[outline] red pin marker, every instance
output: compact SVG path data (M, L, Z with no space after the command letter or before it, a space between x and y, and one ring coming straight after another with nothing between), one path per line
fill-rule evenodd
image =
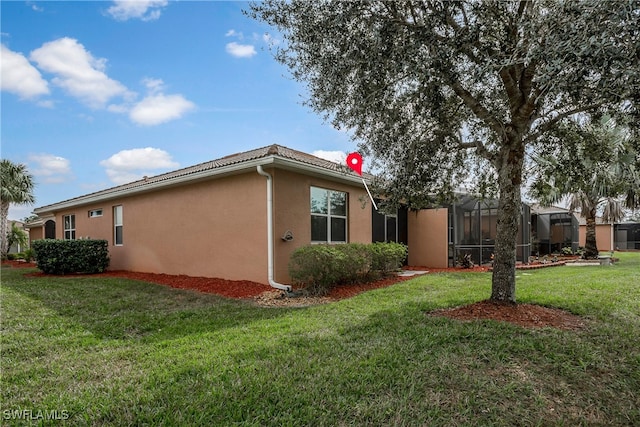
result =
M355 152L353 152L348 155L346 159L347 165L355 172L359 175L362 176L362 157L359 153Z
M349 168L350 168L355 172L362 177L362 166L363 160L361 155L357 152L353 152L348 155L346 159L346 162ZM373 206L377 212L377 206L364 178L361 179L369 196Z

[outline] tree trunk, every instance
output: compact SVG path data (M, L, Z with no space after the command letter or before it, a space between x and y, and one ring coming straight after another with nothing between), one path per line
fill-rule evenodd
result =
M585 217L586 223L586 230L585 251L584 255L585 259L597 259L599 254L597 246L596 237L596 211L595 207L587 212Z
M0 205L0 258L5 259L9 250L8 245L8 215L10 203L2 201Z
M516 300L515 290L516 250L519 220L521 216L521 186L524 152L523 148L513 148L515 145L521 147L522 144L510 144L510 148L506 146L501 150L498 171L499 201L495 247L495 254L493 266L491 301L515 304Z

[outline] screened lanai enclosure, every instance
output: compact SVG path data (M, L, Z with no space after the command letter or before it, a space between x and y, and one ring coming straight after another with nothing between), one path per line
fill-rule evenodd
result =
M469 254L476 265L489 264L495 251L495 242L497 226L497 216L498 200L482 200L469 195L465 195L458 198L458 202L448 207L449 217L449 266L455 266L463 256ZM530 206L523 203L520 217L517 240L516 255L517 261L527 263L531 254L530 239Z
M538 205L532 205L531 212L531 225L532 255L539 256L562 253L563 248L570 248L574 254L578 250L579 242L579 220L573 213L566 209L555 207L542 207Z
M622 223L618 224L615 224L615 246L616 250L640 250L640 223Z

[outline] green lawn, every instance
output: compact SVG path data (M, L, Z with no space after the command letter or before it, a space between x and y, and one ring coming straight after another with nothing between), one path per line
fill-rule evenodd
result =
M585 317L588 326L582 331L533 330L491 321L462 322L424 315L426 311L484 300L490 295L490 273L432 274L332 304L303 308L261 308L248 303L117 278L28 278L21 269L3 269L1 293L2 332L1 425L47 425L274 425L413 425L418 426L513 425L640 425L640 254L620 253L621 262L611 267L559 267L518 273L518 300L563 308ZM43 421L46 415L69 419Z

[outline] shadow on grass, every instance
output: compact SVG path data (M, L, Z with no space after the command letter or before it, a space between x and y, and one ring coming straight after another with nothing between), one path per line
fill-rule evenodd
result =
M328 315L334 311L327 306L311 310L310 317L327 318L328 328L321 334L314 328L299 328L289 334L235 346L233 351L220 360L220 354L203 355L200 359L184 358L173 365L145 377L142 387L149 392L129 414L105 413L105 423L121 415L134 424L149 424L350 425L522 425L523 418L531 425L547 424L624 423L629 420L640 420L637 413L629 412L629 404L639 383L637 379L619 383L618 378L627 378L634 365L612 349L620 345L619 339L600 343L597 336L550 330L529 330L512 325L487 321L463 322L424 316L424 303L407 303L390 310L377 311L355 322L351 318L333 322Z
M288 310L273 310L256 308L246 301L239 301L197 292L170 288L165 286L120 278L65 277L55 278L48 277L44 278L24 276L34 270L3 269L2 274L3 287L13 290L53 311L88 330L98 338L116 339L149 338L167 339L197 333L205 333L281 316Z

